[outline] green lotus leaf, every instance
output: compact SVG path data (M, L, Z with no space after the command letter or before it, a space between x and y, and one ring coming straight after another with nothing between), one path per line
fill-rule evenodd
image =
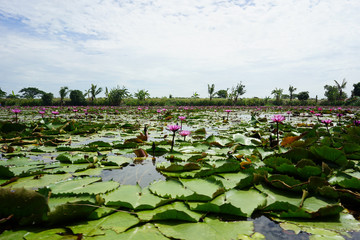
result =
M177 220L181 221L198 222L203 214L191 211L183 202L172 202L174 203L164 205L152 210L146 210L137 212L137 214L140 220L145 222L159 220Z
M200 240L210 240L208 239L216 240L233 239L237 239L239 234L251 235L254 231L253 222L248 221L225 222L215 219L205 218L204 222L192 223L157 223L155 224L158 229L162 233L167 237L177 239L191 240L195 239Z
M205 203L195 202L189 202L188 204L192 210L206 212L224 213L225 214L236 215L244 217L250 217L254 211L258 208L265 206L266 202L266 196L253 189L248 190L231 190L217 197L213 200L209 202Z
M117 189L102 196L105 200L105 204L111 206L119 206L128 208L133 209L141 210L148 209L153 209L160 205L165 204L168 200L157 196L151 193L148 188L141 189L139 185L122 185Z
M240 189L249 186L253 183L253 174L251 174L243 172L238 172L236 173L225 173L219 174L217 175L221 177L216 178L216 180L221 181L225 189L228 190L235 188L235 187Z
M196 144L192 145L187 145L183 146L178 149L181 153L188 154L193 154L200 153L204 152L209 149L209 145L203 144Z
M149 223L146 224L138 227L136 227L132 228L124 232L118 234L115 232L110 230L104 231L105 235L96 236L91 238L91 239L96 240L114 240L112 239L121 240L142 240L146 239L157 240L165 240L169 239L159 232L159 231L153 224Z
M32 175L39 173L42 173L42 167L38 165L27 165L29 166L10 167L1 167L0 165L0 172L4 174L3 176L6 177L14 177L12 176L24 177Z
M95 204L95 199L89 196L77 196L75 197L51 197L48 202L50 210L48 214L48 220L51 224L68 223L73 221L86 220L87 218L97 207Z
M0 188L0 219L10 217L8 216L13 215L12 219L19 223L21 225L26 225L30 224L39 223L43 221L49 209L47 202L44 196L32 190L28 190L23 188L12 188L14 189L6 188Z
M63 163L69 163L73 164L80 163L86 163L93 162L93 158L89 159L91 158L85 159L85 158L83 154L77 154L73 155L69 153L63 153L59 155L58 155L56 159Z
M5 186L5 187L16 188L22 188L20 187L36 189L45 187L70 178L73 176L70 174L45 174L33 177L35 176L21 178L16 181Z
M267 196L267 204L265 208L263 209L266 211L297 211L302 201L302 197L301 194L297 194L289 192L285 192L275 189L271 189L268 187L264 185L256 185L256 189L257 189L261 192L265 193Z
M298 192L302 192L302 188L303 189L308 185L295 186L302 183L301 181L294 178L286 175L274 174L270 176L267 179L271 184L272 185L277 188L287 190Z
M63 239L64 235L65 232L66 234L66 229L60 228L55 228L51 229L45 230L38 232L28 232L24 235L24 239L29 240L44 240L51 239L58 240Z
M89 177L85 178L79 178L66 181L55 184L50 186L51 190L52 190L52 194L61 194L72 193L75 191L84 191L84 188L88 185L95 182L99 181L102 179L99 177Z
M151 148L145 149L145 151L149 154L153 156L162 156L168 152L169 152L169 149L163 148L156 146L154 150Z
M292 161L295 164L301 160L304 159L313 159L314 157L313 153L304 148L300 148L299 147L291 149L290 150L283 154L281 156Z
M208 201L212 199L218 195L224 192L223 186L220 184L210 180L202 179L180 179L180 181L186 189L189 189L193 191L197 195L198 201Z
M77 171L77 172L71 174L75 177L84 176L100 176L102 172L105 169L103 168L95 167L97 168L89 168L85 170L81 171ZM107 166L106 169L111 169L112 167ZM117 168L116 166L115 168Z
M317 197L309 197L307 198L306 198L301 208L312 215L312 217L314 217L323 216L321 217L327 216L336 215L340 213L344 208L340 206L337 202L334 201L324 200Z
M107 161L102 161L101 163L104 165L121 166L122 166L129 163L133 161L132 158L130 158L122 156L107 156Z
M42 165L43 163L38 161L34 161L29 158L23 157L13 157L6 161L0 161L0 166L7 166L14 167L29 166L40 165L38 164Z
M315 146L310 148L311 152L319 158L325 161L329 161L330 162L335 163L340 166L345 166L347 163L348 162L344 152L340 151L341 150L336 149L326 146Z
M275 169L280 166L285 164L286 165L293 165L291 161L292 160L286 159L288 158L281 157L271 156L273 157L269 157L263 160L266 165Z
M238 134L234 134L233 137L233 141L242 145L249 146L256 146L261 145L261 141L259 139L245 136L246 135Z
M309 177L316 176L320 176L322 172L322 171L321 167L317 166L305 166L302 168L297 168L297 171L299 176L304 179L308 179Z
M294 230L294 225L298 230L296 231L312 232L315 230L319 231L320 230L325 230L344 234L348 231L360 231L360 222L354 218L351 214L345 213L341 213L337 216L329 216L325 218L318 219L317 221L310 221L306 219L288 219L284 220L284 219L275 218L276 221L281 222L280 226L287 230L292 230L288 228L290 227ZM290 226L287 224L291 224Z
M348 188L353 189L360 190L360 179L355 177L350 176L346 174L342 173L330 178L329 180L328 180L331 185L336 185L340 186L344 188Z
M205 141L209 143L211 145L217 146L220 147L224 147L228 145L228 144L232 142L232 140L226 137L216 136L212 135L208 137Z
M74 234L83 234L83 236L87 237L99 235L104 235L106 230L112 230L116 232L116 233L120 233L125 231L131 227L139 223L139 219L133 215L129 213L125 212L117 212L97 220L90 221L71 226L68 226Z
M159 162L161 163L156 163L156 169L160 171L174 172L187 171L196 170L201 169L201 167L198 163L188 162L177 162L173 163L169 162Z
M86 145L93 147L112 147L112 145L110 143L102 141L96 141L92 142Z
M0 234L0 239L3 240L7 240L20 239L24 239L25 234L29 233L28 232L27 230L5 230L4 232Z
M179 172L164 172L163 170L162 174L169 177L178 178L189 178L204 177L212 175L214 172L214 168L204 167L200 168L202 169L189 171Z
M211 160L212 161L207 161L206 164L214 169L214 172L218 173L237 172L241 169L240 163L238 161L234 160L219 160L215 161Z
M194 196L194 192L189 189L186 189L180 182L173 180L169 180L165 181L158 181L153 183L149 186L149 190L154 194L161 197L166 198L176 199L183 200L188 200L193 194Z

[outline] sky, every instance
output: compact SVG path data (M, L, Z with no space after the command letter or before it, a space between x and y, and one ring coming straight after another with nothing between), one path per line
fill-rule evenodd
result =
M275 88L283 88L286 95L290 85L298 88L296 92L309 91L310 97L324 98L324 85L335 85L334 79L340 82L345 78L347 82L345 91L349 96L354 84L360 82L360 0L136 0L0 0L0 88L7 93L16 92L26 87L36 87L46 92L51 92L58 98L60 88L64 86L84 91L90 88L91 84L110 89L124 86L132 93L142 89L148 90L151 97L166 97L170 94L175 97L190 97L196 92L202 97L208 97L208 84L215 84L215 90L229 89L242 81L246 91L243 97L268 97Z

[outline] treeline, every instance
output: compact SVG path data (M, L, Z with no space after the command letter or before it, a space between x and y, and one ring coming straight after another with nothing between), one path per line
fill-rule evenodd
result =
M242 98L246 91L245 86L241 82L231 88L222 89L215 91L215 84L208 84L208 97L201 99L198 93L194 92L192 96L188 98L177 98L172 96L159 98L151 98L149 92L143 89L131 94L125 86L121 87L118 86L111 89L105 88L105 97L101 98L96 97L104 90L93 83L90 88L84 92L80 90L71 90L67 87L61 87L59 91L60 98L54 98L53 93L48 93L34 87L29 87L21 89L18 94L12 93L8 94L0 89L0 104L3 106L83 106L87 105L102 106L110 105L115 106L123 105L126 106L257 106L288 105L292 106L307 105L355 106L360 106L360 82L353 85L350 99L344 91L347 83L344 78L341 84L334 79L335 85L324 85L326 99L310 98L308 90L296 93L297 88L290 85L288 90L290 94L286 94L282 88L276 88L270 93L274 97L256 98Z
M120 105L125 106L278 106L282 105L293 106L304 106L308 105L315 106L360 106L360 98L356 97L343 101L334 101L310 99L303 101L296 99L291 100L287 99L282 99L279 101L275 99L265 98L242 98L235 102L230 99L218 98L212 98L212 101L208 98L172 98L164 97L162 98L150 98L145 100L141 100L133 98L127 98L122 101ZM0 99L1 106L75 106L73 105L81 106L104 106L113 105L105 98L99 98L93 102L86 100L81 104L73 104L70 98L63 99L63 103L61 104L61 98L54 98L51 104L46 104L40 99L23 99L19 98L17 99Z

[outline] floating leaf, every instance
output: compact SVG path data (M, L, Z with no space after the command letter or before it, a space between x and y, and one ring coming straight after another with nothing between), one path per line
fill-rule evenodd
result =
M335 163L340 166L345 166L347 163L348 162L346 157L344 153L341 151L327 146L323 146L317 147L319 146L315 147L311 147L310 151L319 158L325 160L325 161L329 161L333 163Z
M239 134L234 134L233 137L234 142L242 145L249 146L256 146L261 144L261 142L260 140L256 138L246 137L245 135Z
M189 210L187 206L182 202L175 202L173 203L164 205L157 208L153 210L148 210L136 212L140 220L145 222L159 220L176 220L193 222L197 222L201 219L202 214Z
M253 181L253 175L248 173L243 172L239 172L235 173L226 173L218 174L219 177L215 179L221 181L225 189L228 190L235 188L235 187L240 189L251 185Z
M105 204L111 206L119 206L128 208L141 210L148 209L153 209L160 205L165 204L168 200L157 196L151 193L148 188L141 189L139 185L122 185L116 190L106 194L102 196L105 200Z
M266 203L266 199L265 195L260 193L257 190L252 189L248 190L231 190L219 196L210 202L207 203L189 202L190 209L198 211L206 212L210 212L221 213L246 217L250 217L256 208L263 207Z
M97 207L95 204L95 199L89 196L78 196L76 197L51 197L48 202L50 209L48 216L48 221L52 224L67 223L75 221L86 220L87 218Z
M161 233L170 238L190 240L196 239L199 240L207 240L211 239L215 240L232 239L237 239L239 234L251 235L253 232L253 222L249 221L225 222L215 219L205 218L204 222L198 223L155 223Z
M103 235L105 232L105 230L112 230L116 232L116 233L120 233L125 231L131 227L139 223L139 220L135 216L125 212L117 212L105 217L98 220L88 221L88 222L71 226L67 226L73 231L74 234L82 234L87 237L98 235Z
M44 220L47 213L49 209L46 200L44 196L32 190L28 190L23 188L16 188L12 189L6 188L0 188L0 219L10 217L8 216L13 215L12 219L18 222L22 225L26 225L30 224L39 223Z
M43 175L33 176L29 177L21 178L16 181L5 186L5 187L16 188L24 187L25 188L42 188L58 182L66 180L71 178L71 174L45 174Z
M184 188L184 187L180 182L173 180L168 180L166 181L160 181L152 183L149 187L149 189L152 193L161 197L168 198L183 200L189 199L193 194L194 196L194 192L188 189Z

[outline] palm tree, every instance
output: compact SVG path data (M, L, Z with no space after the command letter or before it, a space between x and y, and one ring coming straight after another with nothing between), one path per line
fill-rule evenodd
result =
M63 87L61 87L59 91L60 99L60 101L61 107L64 103L64 99L67 95L69 92L69 90L67 86Z
M293 97L293 93L298 89L290 85L289 88L290 97L290 101L292 101Z
M279 102L281 98L283 91L283 89L279 88L280 89L276 88L270 93L273 94L276 99L277 102Z
M145 102L146 98L149 98L150 96L149 92L146 90L138 90L135 94L134 92L134 96L138 98L138 100L144 100Z
M337 100L343 100L344 98L343 94L344 96L343 90L346 86L347 82L346 83L345 77L340 85L336 80L334 80L336 84L336 86L339 92L339 99Z
M96 95L100 94L102 92L102 88L100 87L101 88L97 88L97 85L91 84L90 92L91 98L91 100L92 104L93 104L96 97Z
M211 101L215 94L215 85L214 84L210 85L208 83L208 91L210 99L210 101Z
M194 92L192 96L192 98L199 98L200 97L198 93L196 92Z
M234 103L236 103L239 97L244 94L246 93L245 87L246 86L241 83L243 82L238 83L235 87L232 87L231 92L229 96L233 99Z

